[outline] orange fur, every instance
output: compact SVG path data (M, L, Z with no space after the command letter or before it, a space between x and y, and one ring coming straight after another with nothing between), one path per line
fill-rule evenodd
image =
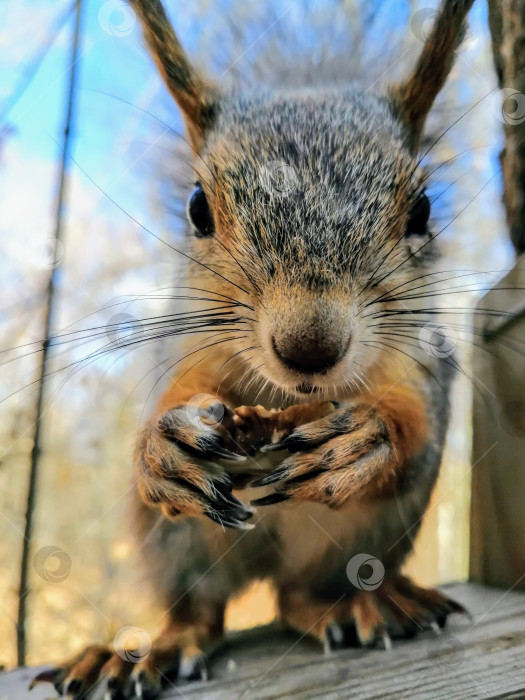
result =
M372 592L359 591L354 597L352 601L352 613L354 617L359 638L362 644L371 644L374 640L386 627L386 622L379 608L377 598Z
M393 388L379 388L367 399L375 410L391 429L390 434L391 440L395 448L398 462L401 463L420 452L429 436L429 428L425 405L421 395L411 387L397 386Z

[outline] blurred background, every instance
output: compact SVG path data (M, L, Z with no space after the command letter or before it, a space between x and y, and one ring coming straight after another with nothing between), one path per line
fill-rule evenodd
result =
M155 602L141 585L125 515L132 478L131 454L136 433L178 350L172 341L140 342L140 320L171 312L178 304L171 298L180 273L182 259L165 243L180 244L183 238L183 194L171 175L185 159L177 134L183 127L145 49L134 13L121 0L83 0L82 5L60 246L53 248L63 135L68 104L76 4L66 0L4 0L0 9L0 248L0 447L0 664L16 664L16 614L33 429L49 276L54 270L55 296L51 344L42 423L42 450L37 483L27 599L27 663L54 661L90 642L111 640L124 624L139 625L155 633ZM364 86L377 91L405 72L416 57L437 3L396 0L293 0L198 0L183 7L168 0L166 4L178 34L190 54L212 74L232 83L295 82L322 67L325 82L346 80L360 74ZM471 15L469 35L429 126L438 134L451 127L429 155L440 166L431 181L440 222L453 221L440 238L445 257L440 263L441 270L485 271L484 282L446 300L459 309L470 305L512 265L513 253L504 225L497 157L501 146L501 120L494 99L495 84L485 3L477 3ZM470 347L467 336L456 338L464 373L455 385L451 427L442 474L408 568L424 584L463 579L467 576L471 425ZM271 593L262 581L228 610L228 627L237 628L269 620L273 614Z

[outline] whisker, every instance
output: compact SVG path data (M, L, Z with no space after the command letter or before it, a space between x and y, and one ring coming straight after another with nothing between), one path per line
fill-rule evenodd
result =
M388 301L387 297L394 292L416 281L440 274L446 274L452 272L457 272L454 270L448 270L444 271L435 271L418 276L395 286L366 304L365 307L383 301ZM456 270L461 273L444 279L439 279L425 284L410 288L404 291L412 291L436 284L445 282L470 276L485 275L499 275L504 272L508 272L508 270L502 270L497 272L491 271L484 271Z
M441 133L439 137L434 140L428 148L421 156L418 162L418 167L422 161L430 152L441 140L455 126L478 106L498 88L492 88L490 91L477 100L463 113L456 119Z
M142 424L144 410L153 392L158 384L165 376L169 372L173 370L173 368L190 357L195 354L219 345L225 342L229 342L235 340L239 340L247 336L240 336L236 337L234 336L215 341L199 349L188 353L171 364L156 381L149 393L146 399L144 408L141 413L139 421L139 425ZM207 355L199 360L190 368L183 373L180 378L184 377L187 372L199 363L208 357Z
M414 362L418 364L424 371L428 375L433 379L447 398L448 401L448 392L441 386L439 382L435 376L428 367L427 367L416 358L404 351L383 341L373 341L380 346L384 346L389 348L404 355ZM361 341L365 345L370 345L372 341Z
M487 400L479 385L486 390L486 386L473 375L467 373L465 369L460 365L458 360L452 355L445 357L440 357L439 359L452 367L462 374L479 394L482 399L486 402ZM418 349L422 347L416 343L409 343L405 341L399 341L393 338L389 338L392 343L401 343L406 346ZM416 360L413 356L410 356L423 367L425 366ZM397 351L404 352L398 348L397 348Z
M74 158L69 153L68 157L83 174L103 195L127 217L143 230L161 243L165 245L172 250L217 276L238 289L248 295L248 291L227 278L212 268L188 254L172 245L153 232L128 212L100 186Z
M373 286L377 286L399 269L403 265L425 248L447 229L460 216L464 213L467 208L471 205L490 183L499 173L501 170L501 165L488 180L484 184L481 188L471 199L442 229L435 234L431 235L428 240L411 253L392 270L375 282ZM395 245L403 238L400 237Z

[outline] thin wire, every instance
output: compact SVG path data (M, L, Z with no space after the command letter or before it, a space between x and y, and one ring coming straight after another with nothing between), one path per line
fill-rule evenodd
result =
M46 294L47 302L44 323L44 343L39 374L40 378L37 395L33 440L26 505L24 532L20 569L19 601L16 630L17 642L17 660L19 666L24 666L26 657L26 621L27 599L29 591L29 558L36 498L37 477L41 451L41 437L45 384L44 379L48 362L49 342L54 306L54 294L58 273L58 265L50 273ZM69 144L75 104L77 66L79 50L80 36L81 0L75 0L76 14L74 31L72 40L69 89L65 120L58 196L57 201L54 246L55 254L62 237L63 213L66 191Z
M57 38L59 33L76 6L76 0L74 0L63 13L59 15L44 39L35 52L29 63L28 67L24 71L13 92L7 100L7 104L4 103L3 109L0 115L0 125L5 123L10 113L26 92L33 80L49 50L50 50ZM10 126L6 125L0 129L0 140L7 132Z

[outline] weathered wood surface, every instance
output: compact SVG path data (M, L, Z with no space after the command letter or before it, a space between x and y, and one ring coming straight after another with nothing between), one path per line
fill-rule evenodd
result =
M297 635L279 632L272 626L232 635L210 660L210 680L206 683L180 684L168 690L165 696L171 700L251 700L299 698L313 698L365 700L370 698L430 700L435 698L452 699L525 698L525 593L487 588L476 584L458 584L446 588L447 593L469 607L473 621L454 615L440 637L426 632L414 640L395 642L391 651L353 649L337 652L325 657L318 645ZM43 700L54 697L51 686L42 686L29 693L26 689L35 669L24 669L0 675L0 700Z

